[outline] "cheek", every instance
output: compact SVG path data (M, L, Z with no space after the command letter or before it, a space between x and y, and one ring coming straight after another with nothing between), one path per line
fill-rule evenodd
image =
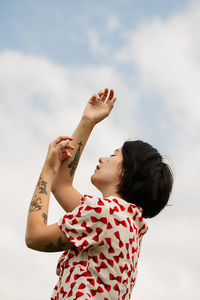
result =
M99 183L100 184L109 184L113 183L114 184L118 183L121 175L122 165L121 161L119 162L111 162L106 165L102 166L102 168L101 169L96 171L91 177L91 182L95 185Z
M117 183L118 183L121 173L121 164L117 164L119 163L112 165L111 164L108 168L107 167L105 171L104 169L103 177L104 175L104 180L110 183L116 184Z
M122 171L122 165L123 164L119 163L116 169L115 176L115 180L117 183L118 185L120 182Z
M122 162L121 161L117 163L119 164L116 165L115 171L118 177L121 175L122 169Z

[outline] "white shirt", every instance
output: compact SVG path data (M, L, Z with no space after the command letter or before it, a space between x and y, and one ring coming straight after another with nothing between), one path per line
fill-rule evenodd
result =
M76 247L64 252L59 259L56 272L59 278L52 295L51 300L65 299L82 300L92 299L101 300L123 300L130 299L132 290L135 284L138 260L140 252L142 238L148 228L142 216L142 209L139 207L120 198L112 196L104 199L86 195L84 195L79 206L72 211L64 215L58 222L59 227Z

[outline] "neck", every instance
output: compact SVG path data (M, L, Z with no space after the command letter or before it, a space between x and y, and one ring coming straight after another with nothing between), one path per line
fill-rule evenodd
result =
M119 197L120 199L120 196L117 192L115 188L111 187L105 187L107 188L101 189L102 194L104 198L111 196Z

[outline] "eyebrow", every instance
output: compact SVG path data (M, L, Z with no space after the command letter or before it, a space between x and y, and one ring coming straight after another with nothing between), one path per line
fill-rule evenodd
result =
M115 152L119 152L119 149L116 149Z

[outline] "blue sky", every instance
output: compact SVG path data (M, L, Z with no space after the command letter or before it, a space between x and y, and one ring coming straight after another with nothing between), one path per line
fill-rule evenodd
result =
M134 300L200 299L199 276L199 259L200 243L198 238L200 223L199 187L200 119L199 85L200 71L200 41L198 29L200 25L200 2L196 0L183 1L178 0L158 1L153 0L137 1L130 0L92 1L1 1L0 10L0 118L1 154L0 158L2 197L0 234L3 242L1 250L1 299L27 300L27 292L32 291L29 300L41 300L48 299L57 279L55 268L59 253L48 255L33 251L25 247L24 238L27 212L34 188L41 170L49 143L59 135L71 135L89 97L103 87L115 88L117 99L111 116L96 127L83 154L75 180L75 187L82 193L99 195L90 183L90 177L96 166L99 157L109 155L127 139L141 139L150 143L164 155L168 156L174 171L175 183L170 205L156 218L148 221L149 231L143 242L137 281L133 297ZM64 213L52 195L49 213L49 224L57 222ZM20 289L23 281L23 295Z
M128 82L130 86L137 84L137 72L130 63L117 61L113 58L113 54L124 46L126 42L126 37L125 33L136 29L142 24L156 17L158 17L165 21L169 15L175 14L184 10L188 2L177 0L162 1L154 0L150 1L146 0L138 1L127 0L107 1L44 1L31 1L5 1L1 3L0 18L0 25L3 29L1 33L0 51L9 50L20 51L25 54L30 54L44 57L63 66L81 66L83 67L88 65L99 66L107 64L120 71L121 76ZM165 109L162 102L158 101L156 94L152 95L148 95L140 100L145 103L144 109L138 111L138 122L142 121L148 127L149 122L152 122L151 140L157 142L162 149L166 146L166 139L162 140L162 133L157 126L161 116L161 112ZM99 51L96 48L94 52L89 42L93 37L97 34L98 42L104 49ZM109 29L109 21L112 16L117 23L114 27ZM38 98L35 104L42 106L42 101Z
M123 45L123 31L132 30L146 20L154 16L159 16L165 20L169 14L184 10L187 1L183 0L172 0L164 1L154 0L150 1L146 0L138 1L130 0L104 1L92 1L86 0L80 1L67 1L63 0L59 1L34 1L23 1L1 1L0 20L0 25L2 29L1 35L0 50L11 49L19 50L29 54L35 54L45 56L58 63L69 65L75 65L91 63L100 64L112 60L112 56L99 56L93 55L88 47L88 27L96 30L100 35L102 42L108 45L111 51ZM108 19L110 15L116 16L120 22L120 27L113 31L108 31L107 28Z

